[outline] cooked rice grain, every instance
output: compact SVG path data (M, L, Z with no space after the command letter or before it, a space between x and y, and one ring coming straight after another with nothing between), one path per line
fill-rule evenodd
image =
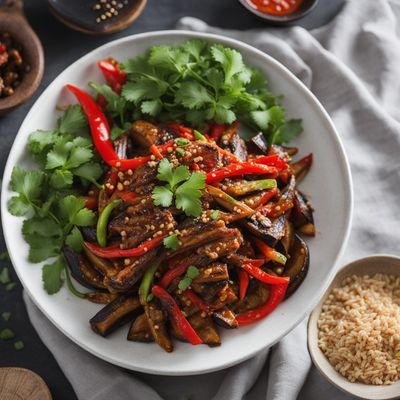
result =
M382 274L377 274L372 277L354 275L345 279L340 287L333 289L324 303L318 322L318 341L319 347L336 370L350 381L376 385L391 384L400 378L400 277L391 276Z

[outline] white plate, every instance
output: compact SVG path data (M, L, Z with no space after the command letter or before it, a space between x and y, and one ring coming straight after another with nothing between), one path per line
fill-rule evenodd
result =
M117 365L130 369L149 373L171 375L189 375L209 372L227 367L248 359L267 347L272 345L294 328L318 302L334 275L336 262L347 242L352 214L352 187L349 167L341 142L327 113L309 90L283 66L271 57L244 43L216 35L178 31L163 31L135 35L111 42L95 50L78 60L59 75L42 94L33 106L23 122L10 153L3 177L1 208L4 234L13 265L22 283L35 303L50 320L66 335L84 349L101 358ZM105 340L91 331L88 321L101 307L74 297L64 287L58 294L50 296L42 289L40 265L32 265L27 261L28 247L21 234L22 218L12 217L7 210L7 201L12 195L8 184L13 166L17 164L28 168L31 164L25 150L28 134L37 129L48 129L53 128L57 117L56 105L75 101L73 97L63 86L69 82L85 88L89 80L99 81L103 80L95 61L111 56L121 60L140 54L153 45L179 43L191 38L202 38L238 49L243 55L246 63L261 68L268 76L273 93L285 95L284 103L288 116L303 118L305 132L293 143L300 147L301 155L314 152L314 164L310 173L301 185L304 192L310 195L315 211L315 219L318 232L316 238L307 241L310 247L311 261L309 274L297 292L266 319L254 325L231 331L222 330L222 344L218 349L175 342L175 351L169 355L154 344L145 344L126 341L127 328L120 329Z

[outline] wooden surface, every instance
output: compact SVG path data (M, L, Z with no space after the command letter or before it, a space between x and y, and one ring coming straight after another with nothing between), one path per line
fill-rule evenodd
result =
M30 65L31 69L24 77L20 85L15 90L11 96L0 99L0 115L7 113L26 101L31 97L38 87L42 78L44 69L44 59L42 46L40 41L37 36L28 23L23 14L23 0L6 0L0 7L0 24L2 32L9 32L14 39L23 46L23 55L24 61Z
M0 400L51 400L52 397L48 388L43 379L33 372L27 369L19 368L0 368Z

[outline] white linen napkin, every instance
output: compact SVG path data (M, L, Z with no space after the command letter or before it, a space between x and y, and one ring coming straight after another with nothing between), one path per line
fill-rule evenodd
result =
M299 27L283 29L265 29L246 31L228 31L210 27L200 20L188 17L181 19L177 28L223 34L244 41L273 56L285 65L315 93L333 119L349 156L354 181L355 205L353 227L349 245L341 263L375 252L399 253L400 225L400 208L399 204L400 180L400 0L349 0L340 14L328 25L311 32ZM78 347L57 330L25 296L29 315L41 338L53 354L81 400L182 399L203 400L261 400L327 399L352 399L350 395L345 395L322 378L311 365L306 346L306 325L302 323L273 348L244 363L220 372L193 377L162 377L128 372L98 359Z

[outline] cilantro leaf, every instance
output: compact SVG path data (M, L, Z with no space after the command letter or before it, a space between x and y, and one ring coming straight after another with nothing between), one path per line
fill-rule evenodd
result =
M199 216L202 211L200 199L202 194L201 190L205 188L205 176L201 173L196 172L191 175L189 179L177 188L176 193L176 207L183 210L187 216Z
M282 124L278 129L276 134L271 138L272 144L284 144L289 142L302 133L303 129L301 124L301 120L297 119L291 119Z
M90 226L94 224L95 218L95 214L90 210L84 207L84 200L73 195L69 195L61 199L59 203L59 208L60 214L63 219L74 225L81 226Z
M51 295L57 293L60 289L62 285L62 279L61 275L64 268L64 264L60 256L54 263L50 264L45 264L42 268L42 278L43 286L47 293Z
M22 350L25 346L23 341L19 340L14 343L14 348L17 350Z
M71 231L69 235L67 236L65 241L66 245L70 247L74 250L78 252L82 250L83 242L83 237L81 232L75 225Z
M158 98L157 100L153 100L143 101L140 106L141 110L144 114L149 114L149 115L154 117L158 115L161 111L162 109L162 104L161 102Z
M8 205L8 209L11 214L15 216L23 216L27 214L31 209L31 205L30 204L25 197L21 196L14 196L9 200Z
M168 87L168 83L163 81L145 78L141 78L134 82L127 82L124 86L121 93L124 99L128 101L133 102L137 105L142 99L151 100L158 99L167 91Z
M211 53L214 60L221 64L225 75L225 83L229 83L232 77L236 74L240 72L244 69L244 65L243 60L241 54L237 51L233 49L227 48L219 44L216 44L211 47Z
M194 279L200 274L199 269L194 266L189 266L186 273L186 276L192 279Z
M56 189L62 189L71 186L73 182L73 175L70 171L61 169L58 169L54 171L50 177L50 181L49 182L52 187Z
M110 137L113 141L115 140L125 132L123 129L117 126L113 126L111 129Z
M167 158L163 158L160 162L158 169L157 179L163 181L168 182L169 188L173 191L177 184L188 179L190 175L189 169L185 166L182 165L174 169L172 165Z
M165 247L169 249L176 250L179 244L179 242L178 238L176 234L172 234L165 238L164 237L163 243Z
M172 205L173 197L173 192L166 187L164 186L157 186L153 189L152 193L152 197L155 205L159 206L168 207Z
M206 105L214 102L213 98L209 94L207 90L204 86L197 82L193 81L188 81L182 83L176 93L175 98L175 102L182 105L187 108L192 109L198 109Z
M103 171L99 164L97 163L92 162L88 162L88 163L82 165L70 171L77 176L85 179L91 182L93 182L100 178L100 177L103 173Z
M220 217L220 211L218 210L213 210L210 215L211 219L216 220Z
M54 143L58 136L58 133L54 131L38 130L30 134L28 141L28 149L31 153L35 154L39 154L46 149L46 148Z
M52 218L48 217L42 218L36 216L24 221L22 231L24 238L30 246L28 259L32 262L40 262L45 260L50 257L58 255L61 250L62 242L62 229Z
M190 277L185 276L185 277L181 279L178 285L178 288L182 291L184 291L188 289L192 283L192 279L188 278Z
M58 123L58 128L59 132L64 133L68 133L73 134L84 128L88 125L87 119L85 115L82 110L81 106L79 104L75 104L70 106L59 120Z
M125 99L121 96L114 92L110 86L106 84L100 85L93 83L95 82L90 82L90 86L99 94L103 96L107 102L107 110L112 117L121 117L125 110L126 104Z

